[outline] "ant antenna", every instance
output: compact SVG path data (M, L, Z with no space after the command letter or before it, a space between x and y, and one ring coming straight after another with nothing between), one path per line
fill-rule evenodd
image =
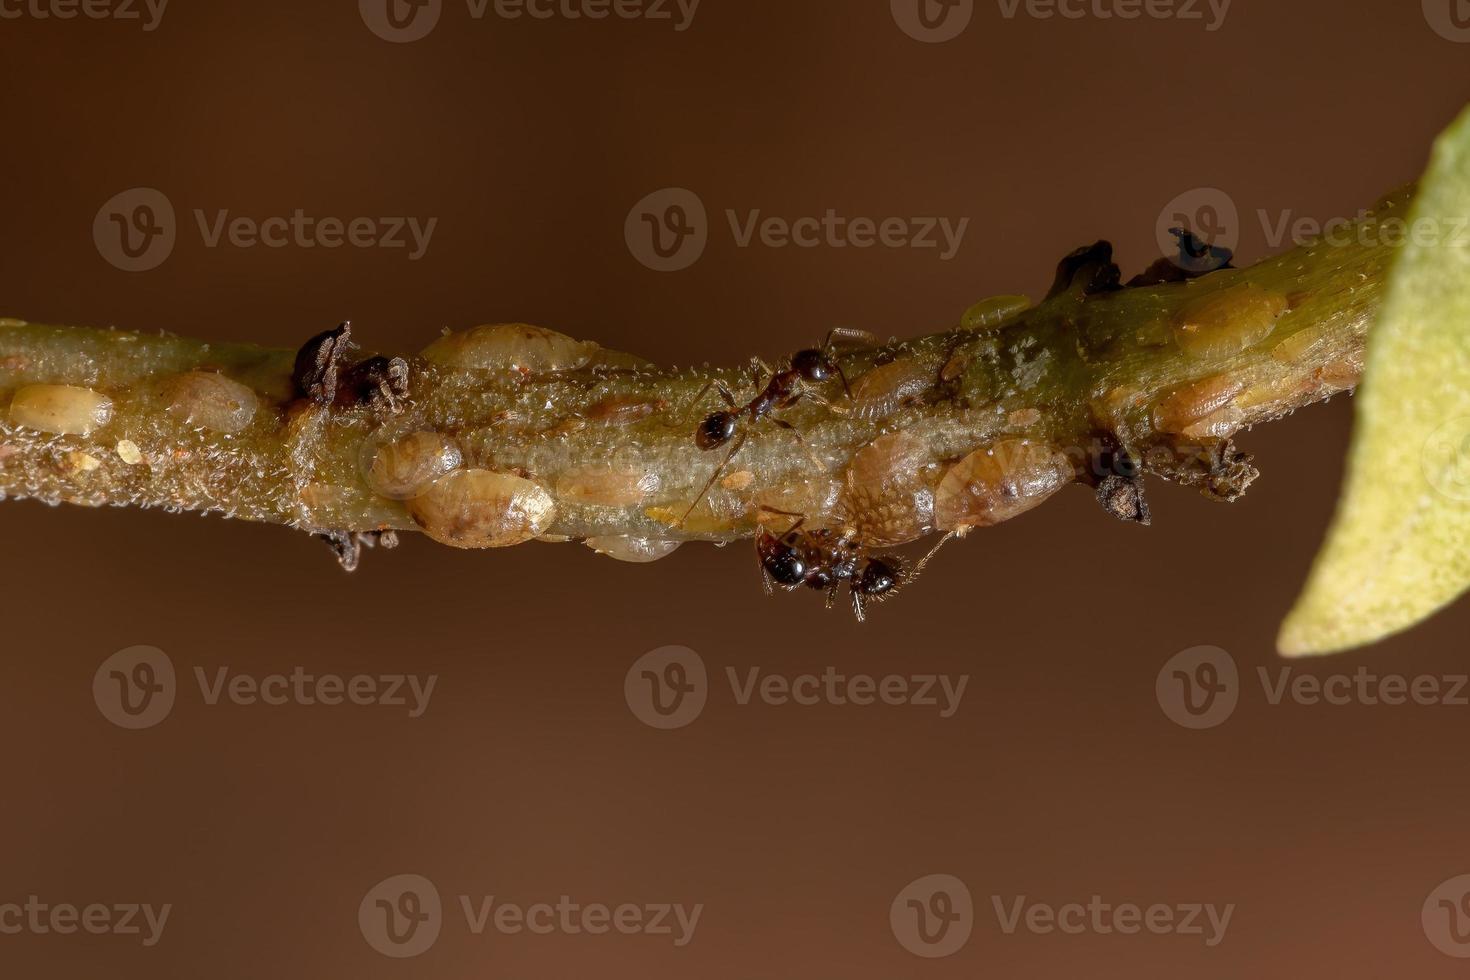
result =
M952 531L944 535L936 545L917 563L912 571L907 577L907 584L912 584L927 565L937 554L944 545L954 538L958 536L958 532Z
M748 431L742 431L731 450L719 465L692 504L674 528L683 528L688 518L708 494L717 480L746 442Z

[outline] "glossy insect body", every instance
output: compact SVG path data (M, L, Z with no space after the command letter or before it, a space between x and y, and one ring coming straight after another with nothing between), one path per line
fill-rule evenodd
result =
M721 384L717 389L730 408L707 415L695 431L695 443L702 450L707 451L736 442L684 515L685 521L707 494L726 467L741 449L748 434L740 425L741 418L754 423L771 416L772 411L792 407L805 395L804 384L821 384L834 376L839 377L850 398L851 392L845 376L830 352L838 342L854 345L874 345L877 339L864 331L838 327L832 331L823 347L799 351L790 360L786 369L774 372L762 390L745 405L738 405L728 390ZM772 418L777 425L790 429L790 423ZM717 383L712 382L700 393L700 397Z
M739 419L747 416L752 423L768 416L773 410L791 407L802 397L801 386L803 382L822 383L835 374L842 378L841 370L825 350L811 349L798 352L792 359L788 369L774 373L762 391L744 406L735 407L727 391L721 389L722 395L733 404L731 409L710 414L700 425L696 433L696 442L702 450L714 449L729 442L739 431Z
M898 556L870 556L850 535L830 530L805 530L799 520L789 531L780 537L763 528L757 537L756 548L768 592L772 583L786 591L794 591L803 587L826 593L829 608L843 583L847 584L854 612L860 622L864 620L867 602L879 602L893 595L910 577L906 563Z

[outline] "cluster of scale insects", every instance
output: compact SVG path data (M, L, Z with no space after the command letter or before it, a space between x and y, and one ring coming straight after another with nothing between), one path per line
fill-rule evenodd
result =
M806 527L805 516L766 508L766 512L794 519L790 527L779 536L761 525L755 547L768 595L773 585L787 591L806 588L826 593L829 608L843 584L847 585L854 615L863 622L868 604L890 598L915 579L937 548L912 568L901 555L871 555L852 532ZM781 371L765 370L771 378L747 404L738 404L727 388L712 381L697 397L701 398L715 386L728 407L707 416L696 429L695 442L701 450L710 451L734 442L731 448L683 517L687 520L746 442L750 426L766 419L783 428L794 431L790 423L774 416L773 412L792 407L803 398L821 400L810 388L830 381L835 375L850 400L852 390L833 352L839 345L876 346L879 341L871 333L847 328L835 328L821 347L799 350Z
M825 593L829 608L845 585L856 617L863 621L867 605L890 598L915 579L937 551L967 526L956 524L922 560L914 564L898 554L873 554L856 530L809 526L805 515L764 507L763 512L790 522L779 534L761 522L754 545L766 591L809 589ZM694 443L703 451L731 447L676 526L684 525L746 443L754 426L763 422L782 427L801 440L793 425L777 415L805 399L843 410L819 392L838 380L848 403L854 402L853 391L839 361L838 349L878 346L878 339L868 332L839 327L831 332L822 347L799 350L778 370L755 361L753 381L757 394L741 405L724 385L713 380L695 397L696 404L715 388L727 406L704 417L694 432ZM408 364L401 359L373 358L355 364L345 359L352 346L348 323L311 339L298 354L293 375L297 396L322 406L363 404L392 415L408 394ZM1105 450L1109 473L1077 477L1091 482L1105 508L1120 519L1146 524L1150 520L1136 465L1116 443ZM1069 254L1060 265L1050 298L1068 289L1086 296L1124 288L1105 242ZM1179 282L1229 265L1229 252L1211 248L1179 229L1180 259L1162 260L1127 286ZM330 531L322 536L333 546L345 567L355 567L362 546L377 543L392 547L393 536Z

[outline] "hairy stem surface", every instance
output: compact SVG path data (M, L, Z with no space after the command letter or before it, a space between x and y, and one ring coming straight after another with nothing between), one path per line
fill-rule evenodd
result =
M1113 478L1132 479L1127 464L1232 500L1256 474L1229 443L1234 433L1355 386L1360 375L1365 334L1379 306L1394 244L1384 222L1401 216L1410 192L1393 193L1352 230L1242 269L1225 268L1182 281L1121 287L1104 251L1072 257L1059 274L1058 289L1041 304L920 338L833 352L853 394L836 378L801 385L799 402L737 423L745 442L702 499L699 495L736 443L701 451L693 437L703 418L724 407L718 384L743 405L771 378L763 367L672 370L544 332L504 330L455 335L410 358L401 390L368 381L313 396L292 351L205 343L184 338L0 320L0 456L0 495L88 505L128 505L211 512L328 533L421 530L452 544L516 543L529 537L724 541L750 536L776 513L805 515L808 527L840 528L877 545L900 544L937 530L966 530L1012 516L1050 493L1058 455L1072 462L1071 480L1097 487L1117 516L1141 518ZM447 454L417 481L386 481L373 468L383 449L419 432ZM445 491L443 481L465 471L510 477ZM102 397L103 407L76 402L82 389ZM343 374L367 355L344 353ZM973 454L998 453L989 470ZM213 390L210 375L239 385Z

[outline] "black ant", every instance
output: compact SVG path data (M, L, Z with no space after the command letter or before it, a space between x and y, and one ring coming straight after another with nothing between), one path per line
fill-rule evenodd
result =
M771 415L773 411L790 408L808 393L803 390L806 385L827 382L834 374L840 379L847 397L851 398L851 389L844 373L831 352L839 342L852 346L876 346L878 339L866 331L841 327L832 330L821 348L801 350L791 357L785 370L774 371L757 361L758 368L770 373L770 379L753 399L741 407L727 388L717 381L711 381L695 398L696 403L714 386L730 408L709 414L699 425L695 434L695 442L701 450L709 451L735 440L735 444L680 521L681 525L705 497L721 474L745 444L750 429L740 427L740 419L748 417L751 424L767 418L782 428L795 431L793 425ZM760 373L754 378L758 384Z
M867 603L879 603L897 594L900 589L913 582L942 546L954 535L949 533L920 561L913 565L899 555L870 556L849 531L839 532L828 529L804 530L805 518L799 518L784 534L777 536L762 526L756 540L756 550L763 574L763 586L770 595L772 583L788 592L804 587L827 593L826 606L830 608L842 583L847 583L854 613L859 622L865 622Z

